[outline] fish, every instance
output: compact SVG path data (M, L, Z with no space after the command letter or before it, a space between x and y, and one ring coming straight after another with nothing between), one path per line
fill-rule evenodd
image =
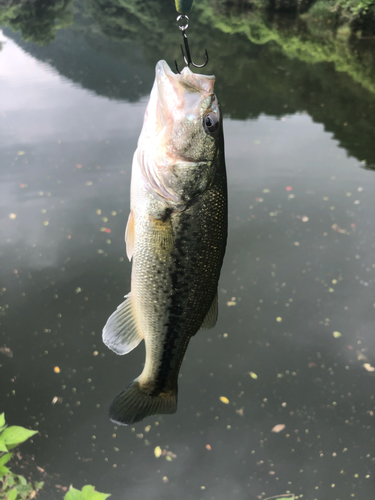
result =
M178 375L189 341L199 330L212 328L216 323L218 312L218 283L227 241L227 187L222 116L214 88L215 77L193 73L187 66L178 74L173 73L167 63L161 59L156 66L154 83L144 117L144 121L132 163L130 212L125 232L126 254L132 262L131 291L108 320L103 330L103 343L119 355L127 354L144 339L146 352L143 372L114 399L109 410L110 419L117 424L129 425L155 414L172 414L177 411Z

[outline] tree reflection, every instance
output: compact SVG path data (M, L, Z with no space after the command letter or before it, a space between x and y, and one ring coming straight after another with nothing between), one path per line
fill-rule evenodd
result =
M9 26L14 31L20 31L24 40L33 42L42 45L47 45L55 39L55 35L58 30L62 28L66 28L73 20L71 13L67 8L72 2L72 0L30 0L26 1L20 0L8 0L5 6L0 6L0 26L5 25Z
M280 15L275 11L265 12L256 8L260 2L213 0L201 0L195 5L189 30L189 42L193 56L198 59L206 46L211 60L203 72L216 74L216 88L225 114L236 119L257 118L261 113L280 117L287 113L306 112L317 122L322 123L351 155L375 165L375 152L372 146L373 140L375 97L375 46L373 40L362 40L352 35L347 28L314 17L309 10L305 15ZM172 67L176 58L182 65L180 49L181 36L175 24L175 12L172 3L159 0L35 0L26 1L12 0L0 12L0 22L21 31L23 39L45 44L52 40L59 29L74 20L71 28L59 31L55 43L43 48L17 41L28 51L40 59L47 60L61 73L84 87L111 98L134 101L149 93L153 80L155 62L164 58ZM304 2L304 9L308 10L309 2Z

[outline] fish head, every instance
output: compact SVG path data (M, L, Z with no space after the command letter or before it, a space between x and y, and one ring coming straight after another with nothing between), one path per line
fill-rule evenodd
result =
M173 73L165 61L159 61L156 66L156 77L146 112L142 132L138 143L139 153L138 157L141 168L153 189L163 196L175 202L190 199L206 189L214 175L216 158L223 145L222 122L218 100L214 92L215 77L195 74L187 66L178 74Z

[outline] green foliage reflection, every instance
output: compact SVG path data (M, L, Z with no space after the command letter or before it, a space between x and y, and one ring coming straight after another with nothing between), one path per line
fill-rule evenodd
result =
M30 0L26 1L20 0L8 0L5 6L0 6L0 26L4 25L9 26L12 30L21 32L24 40L33 42L42 45L47 45L55 39L55 35L58 30L62 28L66 28L73 20L72 15L67 8L73 0Z
M210 61L204 72L216 74L216 89L225 114L236 119L256 118L262 113L281 117L286 113L307 112L313 120L324 125L350 154L369 165L375 164L375 152L372 145L375 123L375 40L363 35L368 29L363 21L371 18L374 1L339 0L335 1L285 0L199 0L192 11L189 38L193 61L203 62L204 48L208 49ZM154 78L153 69L157 60L164 59L173 67L175 58L182 66L180 48L181 36L175 25L176 14L172 1L159 0L50 0L8 0L7 22L14 30L19 25L23 37L35 41L41 40L41 30L34 32L32 27L43 21L37 14L36 6L46 6L44 40L50 39L57 33L56 42L45 48L23 43L19 38L17 42L39 59L46 60L61 73L84 87L111 98L135 101L149 92ZM72 16L75 22L68 29L57 31L62 19L70 20ZM30 14L30 24L22 24L17 11ZM286 9L290 14L279 14Z

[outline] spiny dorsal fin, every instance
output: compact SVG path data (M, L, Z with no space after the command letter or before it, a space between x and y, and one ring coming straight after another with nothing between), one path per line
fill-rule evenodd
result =
M134 219L132 211L131 211L129 215L125 233L126 251L129 261L131 260L133 255L135 238L134 229Z
M216 323L218 315L218 294L216 291L216 293L210 308L200 328L201 329L210 329L214 327Z
M110 316L103 330L103 342L113 351L117 354L123 355L131 351L141 342L142 338L135 319L131 302L131 295L130 293L125 297L125 301L119 305L115 312Z

